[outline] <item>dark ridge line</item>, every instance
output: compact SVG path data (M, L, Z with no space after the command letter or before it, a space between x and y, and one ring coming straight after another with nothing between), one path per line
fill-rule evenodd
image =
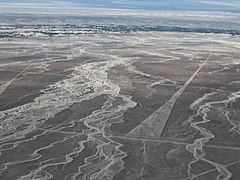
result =
M114 25L86 25L80 26L68 24L62 25L27 25L23 24L21 25L10 25L6 26L4 25L0 25L0 30L14 30L11 32L0 32L0 38L9 37L22 36L18 32L19 27L20 28L26 30L26 32L39 33L50 36L65 35L79 35L87 33L95 34L108 33L123 33L146 32L177 32L190 33L213 34L227 34L235 36L239 36L240 34L240 30L228 29L203 28L195 28L175 26L148 26ZM56 30L62 30L62 32L56 32ZM75 31L73 34L73 32L69 32L68 30ZM40 28L44 28L46 29L43 29L48 31L44 31Z

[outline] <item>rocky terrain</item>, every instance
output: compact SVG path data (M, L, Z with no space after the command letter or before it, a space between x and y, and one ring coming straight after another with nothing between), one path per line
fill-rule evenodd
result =
M62 27L53 32L62 34L50 36L39 35L39 31L44 32L47 28L26 33L26 29L21 26L14 30L2 26L1 32L14 31L14 35L1 37L0 44L0 180L50 179L61 180L178 180L239 180L240 176L240 90L240 41L239 36L234 36L230 33L220 32L216 34L212 32L151 32L135 31L119 32L109 31L105 32L77 33L70 28L67 35L62 33Z

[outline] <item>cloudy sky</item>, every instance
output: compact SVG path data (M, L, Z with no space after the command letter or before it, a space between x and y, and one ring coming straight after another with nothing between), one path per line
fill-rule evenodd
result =
M71 7L102 8L114 8L121 9L150 10L187 10L194 11L192 10L203 11L213 11L236 12L240 13L240 0L40 0L0 0L0 8L8 6L11 7L33 6L64 7Z

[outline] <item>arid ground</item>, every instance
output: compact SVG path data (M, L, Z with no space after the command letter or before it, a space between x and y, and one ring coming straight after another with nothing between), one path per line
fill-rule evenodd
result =
M49 179L60 180L201 180L240 180L240 42L240 37L227 34L168 32L140 32L120 33L110 32L47 37L34 34L22 37L6 37L0 39L0 180L28 180L32 179L45 180Z

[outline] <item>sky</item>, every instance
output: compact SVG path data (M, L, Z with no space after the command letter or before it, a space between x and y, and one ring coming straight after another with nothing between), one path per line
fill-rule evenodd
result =
M141 10L178 10L201 11L212 11L235 12L240 12L240 0L0 0L0 8L8 6L11 7L33 6L62 7L62 8L69 7L102 8L122 9Z

